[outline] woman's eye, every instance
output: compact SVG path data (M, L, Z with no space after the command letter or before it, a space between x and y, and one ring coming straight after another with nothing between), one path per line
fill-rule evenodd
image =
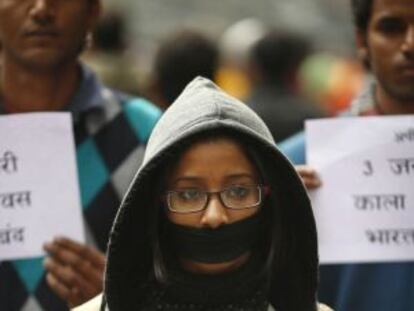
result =
M233 187L229 187L231 188L227 189L227 195L232 198L243 198L249 195L250 189L249 187L241 186L235 186Z
M182 190L178 192L178 195L181 200L195 200L199 199L202 195L202 192L198 190L192 189L188 189L186 190Z

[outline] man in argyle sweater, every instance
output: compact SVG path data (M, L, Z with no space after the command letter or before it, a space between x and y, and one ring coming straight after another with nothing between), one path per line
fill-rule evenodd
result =
M77 154L78 172L88 245L81 245L66 239L56 239L45 246L50 255L48 259L40 258L0 262L0 311L34 310L65 310L90 298L102 290L101 283L105 248L110 227L121 199L141 160L145 143L161 112L150 103L140 98L133 98L109 89L102 85L93 73L79 62L79 56L100 12L100 0L51 1L47 0L0 0L0 40L3 46L0 79L0 114L32 112L37 111L70 111L73 117Z

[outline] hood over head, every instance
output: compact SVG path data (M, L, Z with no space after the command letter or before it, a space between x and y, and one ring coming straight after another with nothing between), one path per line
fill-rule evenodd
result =
M110 311L128 310L132 302L143 300L145 284L149 278L154 277L154 249L153 244L157 218L161 206L160 190L161 186L160 179L169 160L195 139L206 134L231 136L247 148L254 151L255 157L274 198L268 232L270 236L268 271L269 289L268 300L277 311L316 311L317 268L318 267L316 230L310 202L305 189L293 166L277 148L269 130L263 122L249 107L221 91L216 85L207 79L199 77L192 81L159 120L150 137L142 165L135 176L117 214L112 230L109 243L104 295Z

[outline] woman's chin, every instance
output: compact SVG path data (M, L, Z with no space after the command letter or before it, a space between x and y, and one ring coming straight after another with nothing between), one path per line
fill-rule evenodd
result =
M192 260L183 258L179 259L184 269L190 272L197 274L208 274L212 275L225 273L237 270L239 268L246 263L250 256L250 251L232 260L224 262L216 263L206 263Z

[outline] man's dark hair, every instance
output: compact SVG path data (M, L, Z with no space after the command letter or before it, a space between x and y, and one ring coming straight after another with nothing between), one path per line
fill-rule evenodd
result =
M197 76L202 76L214 80L215 75L218 65L218 50L215 44L203 35L193 31L182 31L170 37L162 43L158 52L155 58L154 67L154 72L155 76L158 81L162 97L170 104L177 98L187 84Z
M250 55L250 60L258 69L264 82L269 83L285 84L291 75L295 73L306 56L308 56L312 49L310 43L303 37L297 34L276 31L272 31L259 40L252 48Z
M360 31L365 32L367 29L372 12L373 0L351 0L351 7L355 26L359 32Z

